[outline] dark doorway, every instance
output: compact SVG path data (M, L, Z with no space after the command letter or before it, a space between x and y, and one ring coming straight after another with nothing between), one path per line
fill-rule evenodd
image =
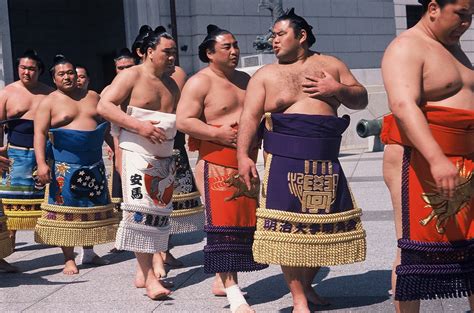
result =
M122 0L80 0L74 1L52 0L8 0L13 61L26 50L30 48L35 49L43 60L47 69L51 66L53 57L58 53L63 54L74 63L83 65L88 68L91 79L90 88L100 92L105 85L109 84L114 74L113 61L108 59L114 55L115 51L126 46L123 5ZM41 76L40 80L48 84L53 84L47 72ZM16 68L14 68L15 79L18 79Z
M420 19L422 15L422 6L420 5L406 5L406 13L407 25L407 29L408 29L414 26Z

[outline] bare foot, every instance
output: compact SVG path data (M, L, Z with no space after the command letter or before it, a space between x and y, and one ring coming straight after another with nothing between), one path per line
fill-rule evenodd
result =
M313 288L308 288L310 289L305 290L305 295L307 299L308 302L320 307L326 307L331 305L331 303L326 299L318 295Z
M154 279L150 281L152 282L147 283L146 289L148 297L153 300L162 300L166 298L167 296L171 294L171 291L167 289L157 280Z
M212 292L215 296L219 297L223 297L226 296L226 291L221 279L220 278L216 276L212 284Z
M153 269L156 277L159 278L165 278L167 275L164 265L164 263L160 253L158 252L153 255Z
M165 264L171 267L175 268L179 268L184 266L183 262L182 262L174 257L169 251L165 251L167 252L162 252L160 253L164 263Z
M65 263L65 268L64 266L63 273L66 275L72 275L77 274L79 273L79 269L78 269L74 260L67 260Z
M142 271L137 266L137 270L135 278L134 284L136 288L145 288L146 286L145 279ZM174 287L174 283L172 282L160 280L161 285L166 288L172 288Z
M146 287L144 274L140 268L141 267L137 266L136 276L135 277L134 284L136 288L144 288Z
M255 309L254 311L248 304L241 304L235 311L235 313L255 313Z
M9 273L15 273L20 272L19 268L15 266L12 265L3 259L0 259L0 272Z

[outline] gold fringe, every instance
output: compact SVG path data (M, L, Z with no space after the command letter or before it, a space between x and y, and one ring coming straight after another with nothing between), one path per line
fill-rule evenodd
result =
M254 240L262 240L269 241L282 242L282 244L291 243L305 245L322 245L335 243L346 242L365 238L365 231L362 229L355 229L357 230L346 232L341 233L325 234L305 234L287 233L271 231L265 231L257 230L254 235Z
M36 218L36 219L40 217L42 212L41 210L20 211L15 211L5 210L5 216L9 217L8 218L8 219L15 218L26 218L30 217L32 218Z
M271 117L271 113L267 112L267 114L266 112L264 116L265 118L265 126L268 130L269 131L273 131L273 122Z
M45 185L45 191L44 195L43 204L47 204L49 200L49 191L50 185L49 183ZM48 166L49 164L51 168L51 164L48 163Z
M107 167L106 165L106 170L107 168L109 169L105 171L109 173L107 180L108 178L108 185L107 183L109 197L113 203L112 198L113 178L114 176L114 162L112 161Z
M343 212L331 214L318 215L314 214L306 214L298 213L276 210L261 208L257 208L256 216L260 223L260 229L264 228L263 227L263 219L269 219L287 221L293 223L336 223L358 218L362 215L362 209L357 208Z
M37 226L40 226L56 228L60 228L77 229L82 230L89 229L106 226L113 224L118 224L119 222L118 218L112 217L114 218L109 218L104 220L94 221L83 221L79 222L71 221L49 220L50 219L39 218L37 222Z
M0 233L0 259L2 259L8 256L13 253L13 249L12 242L11 238L9 237L9 233L5 231L5 232Z
M197 207L189 209L184 209L172 211L172 212L170 216L171 218L175 218L187 216L202 213L200 212L204 212L204 208L202 205Z
M35 231L35 241L39 243L57 246L67 247L82 246L91 246L115 241L115 236L118 228L117 224L91 228L83 228L81 229L65 227L58 228L37 224Z
M361 235L355 236L349 241L345 241L326 243L316 243L310 244L306 243L290 242L294 240L277 240L277 238L261 238L266 236L262 236L256 232L253 247L253 254L255 262L266 264L276 264L293 267L309 267L330 266L355 263L364 261L366 256L366 248L365 233ZM284 234L292 237L297 234Z
M366 235L359 218L362 213L362 209L358 208L345 212L337 213L324 216L313 215L258 208L257 211L257 230L254 235L253 252L255 261L260 263L269 264L279 264L284 266L301 267L307 267L328 266L346 264L358 262L365 260L366 252ZM326 233L313 234L288 233L265 230L264 227L265 219L279 220L292 223L302 223L306 224L321 223L336 223L356 219L356 223L355 230L351 231L330 234Z
M15 204L22 205L29 205L42 204L44 200L43 198L37 199L17 199L3 198L0 200L2 204L6 205L10 204L15 205Z
M73 213L80 214L95 213L104 212L112 209L116 206L115 205L111 203L103 206L83 207L64 206L56 205L45 203L44 202L41 206L42 210L60 213L70 213L75 214Z
M9 216L7 220L7 228L10 230L34 230L38 219L41 213L40 211L38 216L19 217L15 217Z
M200 193L197 191L193 192L184 194L173 194L172 199L173 202L178 201L192 200L196 198L200 197Z
M122 198L118 197L111 197L111 203L116 204L120 204L122 202Z
M260 199L260 207L265 208L266 206L267 191L268 185L269 174L272 161L272 156L274 156L270 153L267 153L265 159L265 168L263 181L262 186L262 195Z

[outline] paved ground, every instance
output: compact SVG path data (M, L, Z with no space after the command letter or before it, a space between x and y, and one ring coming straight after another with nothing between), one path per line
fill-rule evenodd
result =
M34 244L32 232L20 232L18 236L18 251L6 259L22 269L24 273L14 274L0 274L0 312L62 312L66 311L103 312L121 311L126 312L229 312L226 299L212 296L209 289L214 276L204 274L202 270L204 237L203 233L175 236L172 242L177 246L171 251L185 263L186 267L168 272L169 279L177 285L169 301L151 301L145 296L143 291L132 286L136 263L131 253L109 254L111 244L96 247L96 251L111 261L110 265L96 268L80 267L80 274L69 278L61 273L63 259L60 249ZM383 182L381 169L382 153L363 153L355 151L342 155L341 161L358 203L364 210L363 219L368 241L368 253L366 262L354 265L324 268L320 272L315 281L317 291L331 301L332 305L325 309L331 312L392 312L393 306L389 295L390 285L390 269L395 247L394 230L389 196ZM241 286L248 295L248 302L259 312L291 312L291 299L279 268L272 266L265 270L240 275ZM468 308L466 299L428 301L422 302L422 312L466 312Z

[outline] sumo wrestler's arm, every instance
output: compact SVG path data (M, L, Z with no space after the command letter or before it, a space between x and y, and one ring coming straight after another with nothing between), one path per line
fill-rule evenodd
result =
M322 97L327 98L332 97L336 98L338 102L351 109L357 110L366 108L368 101L367 91L356 79L344 63L336 58L329 56L325 56L329 65L337 71L339 78L338 80L330 73L322 69L322 73L321 77L306 75L303 84L303 91L313 98L318 98Z
M154 126L160 123L157 121L140 121L137 119L128 115L120 109L120 105L129 97L132 91L139 74L136 70L127 70L119 73L108 87L103 93L97 107L98 113L106 119L120 127L130 130L146 138L154 144L163 142L167 140L166 135L163 130Z
M455 186L459 183L458 172L455 166L444 154L442 150L432 135L425 117L419 106L422 96L422 86L424 58L423 55L424 52L414 38L401 38L399 37L390 44L385 53L382 62L382 74L384 83L388 97L389 106L393 114L406 135L415 147L429 163L431 173L438 189L443 195L451 198L454 194Z
M110 133L110 122L104 134L104 140L107 145L109 149L108 154L109 154L109 158L111 157L110 153L113 151L114 147L114 143L112 135ZM94 91L90 90L87 92L96 99L95 100L94 103L96 103L96 111L97 109L97 105L100 100L100 95ZM105 122L105 120L102 116L97 113L95 117L97 124L101 124L101 123Z
M198 73L189 79L184 87L176 110L177 128L181 131L197 139L217 142L229 146L236 146L237 131L231 127L234 125L223 125L220 127L213 127L204 122L205 118L203 115L206 96L209 92L211 84L210 78L203 74ZM218 106L218 103L212 104Z
M9 167L10 162L7 156L7 147L4 143L3 138L4 140L4 126L0 126L0 171L7 170ZM0 121L6 120L7 116L6 108L7 102L7 93L5 89L4 89L0 91Z
M40 184L44 185L50 182L51 177L49 165L47 164L46 157L46 145L48 132L50 128L52 115L51 114L51 108L52 102L50 99L55 96L49 95L42 100L39 104L34 118L34 144L35 156L37 164L37 178Z
M336 99L345 106L350 109L356 110L360 110L366 108L368 104L368 94L366 88L361 84L357 80L353 75L345 64L341 60L336 59L340 80L340 88L336 90L335 95Z
M250 157L250 152L256 137L258 126L264 113L264 107L266 95L264 81L264 68L255 73L250 80L247 87L243 110L240 118L237 145L237 156L238 160L239 174L243 179L249 191L251 188L251 178L257 178L258 174L255 163Z
M187 75L185 71L180 67L179 66L175 66L175 70L171 76L171 77L176 83L180 91L183 90L187 77Z

